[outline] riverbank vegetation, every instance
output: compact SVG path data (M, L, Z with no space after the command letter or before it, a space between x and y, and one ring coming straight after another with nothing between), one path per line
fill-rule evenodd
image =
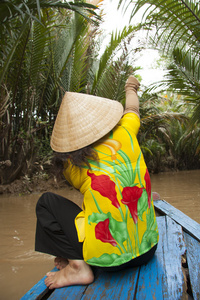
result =
M159 49L167 64L166 68L167 72L164 80L149 87L142 86L139 93L141 105L141 129L139 135L139 139L149 170L155 173L172 169L177 170L196 169L200 168L200 62L199 58L200 36L199 1L194 1L153 1L138 1L133 11L130 26L112 34L108 43L104 46L103 33L100 26L102 14L100 7L103 0L67 2L69 1L33 0L26 2L15 0L5 0L0 2L0 30L1 34L0 61L0 184L8 184L21 177L30 178L37 176L41 179L48 178L52 174L51 165L52 151L48 145L58 109L65 91L87 93L113 99L124 103L125 99L124 87L126 80L131 73L137 76L137 67L133 57L140 49L137 44L133 48L131 42L139 30L148 31L148 47ZM137 25L132 25L132 18L142 6L149 4L142 23ZM118 1L128 8L130 1Z

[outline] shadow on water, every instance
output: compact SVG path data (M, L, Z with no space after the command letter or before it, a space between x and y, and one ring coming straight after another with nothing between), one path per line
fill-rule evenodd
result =
M0 286L1 294L0 299L5 300L18 300L39 280L44 276L46 272L53 268L53 257L44 254L38 253L34 251L34 242L36 218L35 215L35 206L40 194L33 194L17 197L0 195L0 238L1 242L0 253ZM152 191L157 191L161 197L199 223L200 223L200 169L195 171L173 172L151 175L152 187ZM70 199L81 206L82 196L79 192L67 187L63 190L55 192Z

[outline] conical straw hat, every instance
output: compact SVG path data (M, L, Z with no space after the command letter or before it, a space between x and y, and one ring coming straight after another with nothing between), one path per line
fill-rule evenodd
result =
M89 145L98 140L108 133L118 122L122 116L123 112L123 108L122 104L116 101L91 95L71 92L66 92L62 101L56 120L53 130L51 140L51 148L57 152L69 152L77 150Z

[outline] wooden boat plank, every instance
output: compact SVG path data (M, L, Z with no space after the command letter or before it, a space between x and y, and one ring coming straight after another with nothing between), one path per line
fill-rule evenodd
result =
M183 213L179 210L174 207L164 200L155 200L154 203L155 208L160 212L165 214L172 218L174 220L183 227L184 231L188 233L194 237L199 241L200 241L200 224L193 220L189 217Z
M71 300L83 299L87 300L91 299L115 299L115 298L123 300L126 299L132 299L134 294L134 290L136 286L137 278L140 269L130 269L127 271L116 272L116 273L101 272L94 282L86 287L82 286L76 286L63 288L55 290L48 299L53 300L57 299L62 300L70 299Z
M140 274L138 282L138 286L136 295L136 299L149 299L165 299L165 295L167 294L166 285L166 278L165 271L163 265L163 249L162 245L163 241L163 235L164 237L166 231L165 228L166 223L165 218L166 217L157 217L158 226L159 230L159 241L157 249L155 254L151 261L146 265L141 266L140 270Z
M96 280L91 285L85 286L78 286L66 287L54 290L48 299L52 300L65 299L75 300L82 299L86 300L107 299L143 299L148 300L153 299L164 300L174 299L172 300L185 299L186 293L186 285L182 271L181 257L184 253L187 245L187 257L194 299L199 299L200 282L199 277L200 247L198 241L185 232L184 234L186 245L184 244L182 227L178 224L184 224L188 219L187 215L183 217L175 208L167 205L163 201L158 205L166 215L157 217L160 238L157 250L155 256L148 264L138 268L134 268L114 273L103 272L101 271L96 273ZM20 299L23 300L44 299L40 296L47 290L44 282L45 276L25 295ZM194 223L189 222L189 232L194 229ZM179 215L181 219L177 220Z
M182 227L169 217L167 215L165 221L167 225L164 226L165 230L161 231L162 239L160 243L163 249L163 260L160 261L165 269L166 281L166 288L168 295L168 299L184 299L186 294L186 284L184 276L182 270L182 256L185 252L186 249L183 237Z
M147 300L156 299L166 299L165 294L167 293L166 288L166 286L162 283L166 283L163 279L165 275L164 271L161 266L159 260L158 255L155 255L152 259L148 264L141 267L140 268L139 278L137 288L136 294L134 299L138 300L143 299ZM133 297L134 293L132 296Z
M200 298L200 243L189 235L190 234L184 233L184 237L187 249L186 255L187 259L189 274L190 281L194 300L199 300Z
M140 274L138 284L136 299L174 299L184 299L185 294L186 290L186 285L182 271L181 264L181 256L185 251L185 245L182 236L182 229L180 225L179 225L170 218L166 216L167 217L157 217L158 226L159 230L159 241L157 250L154 257L147 265L143 265L140 270Z
M57 289L55 289L53 293L52 293L48 299L49 300L62 300L67 299L74 300L78 300L82 299L82 296L85 290L86 288L87 290L87 286L86 286L76 285L78 286L73 286L65 287Z
M45 275L41 280L30 289L20 300L33 300L38 299L38 300L42 298L43 295L47 294L49 289L46 286L44 282L44 280L46 277ZM37 298L38 297L40 298Z
M81 299L85 300L112 299L117 299L122 300L127 299L133 299L134 292L136 287L137 279L139 272L139 268L132 268L130 269L117 272L101 272L97 279L93 282L95 283L89 285Z

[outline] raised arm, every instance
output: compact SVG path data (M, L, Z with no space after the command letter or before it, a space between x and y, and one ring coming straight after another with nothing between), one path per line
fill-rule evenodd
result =
M137 95L137 91L140 85L139 81L133 76L131 74L128 79L125 86L126 96L126 100L124 114L129 113L131 112L137 114L140 118L139 111L139 100Z

